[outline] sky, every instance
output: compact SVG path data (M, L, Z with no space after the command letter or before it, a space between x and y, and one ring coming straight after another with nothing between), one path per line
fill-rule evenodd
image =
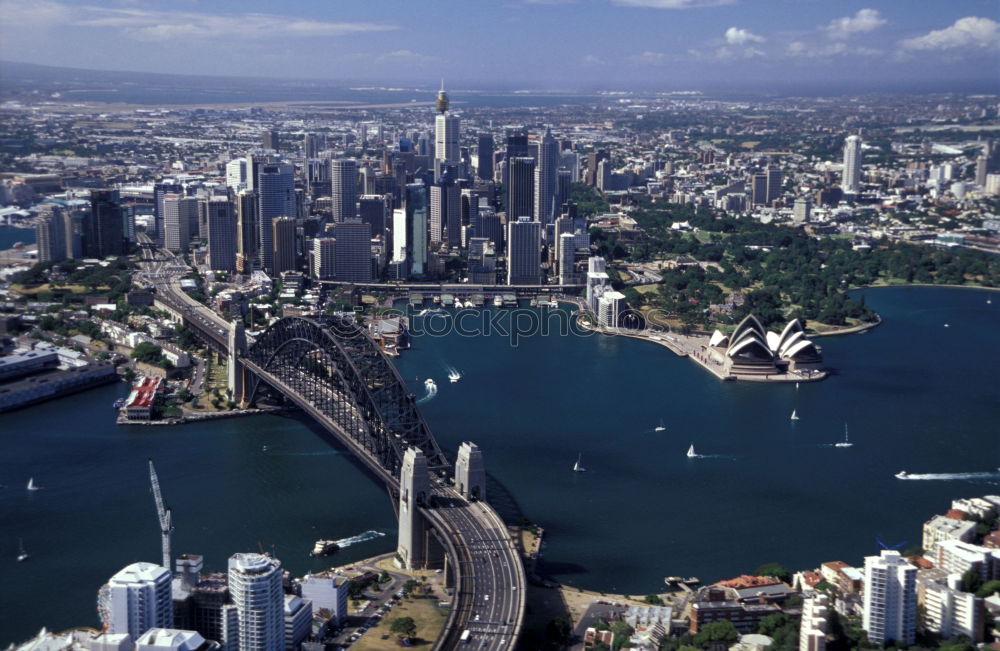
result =
M106 70L364 81L382 84L421 84L444 77L453 86L566 89L642 87L678 90L709 84L769 87L793 84L855 84L868 90L889 83L918 86L925 82L973 81L1000 89L1000 0L287 0L283 2L253 0L0 0L0 60Z

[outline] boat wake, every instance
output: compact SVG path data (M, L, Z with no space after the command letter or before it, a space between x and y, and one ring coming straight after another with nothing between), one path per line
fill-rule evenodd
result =
M454 383L458 382L462 378L462 374L459 370L452 366L446 364L446 369L448 377L450 382Z
M427 379L424 384L426 392L424 396L417 400L416 404L423 404L431 400L437 395L438 389L437 384L431 379Z
M956 473L940 473L908 474L905 476L897 476L898 479L905 480L938 480L942 481L953 480L979 480L1000 479L1000 472L978 472Z
M335 541L335 543L340 549L382 537L386 536L386 533L374 530L369 530L360 534Z

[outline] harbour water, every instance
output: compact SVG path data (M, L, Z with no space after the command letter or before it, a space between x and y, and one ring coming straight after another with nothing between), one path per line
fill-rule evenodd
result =
M696 575L707 581L738 574L773 560L795 570L838 558L854 565L879 549L876 536L890 544L919 545L921 523L959 497L1000 493L1000 390L994 376L1000 357L994 336L1000 326L1000 295L980 290L906 287L866 291L866 299L886 320L869 334L819 339L834 375L822 383L780 386L720 382L693 363L649 342L604 336L527 336L513 349L507 337L423 336L396 363L415 394L425 396L425 378L435 378L438 392L420 406L437 438L449 452L465 439L483 447L488 469L514 496L526 516L546 528L545 572L564 583L633 594L657 591L665 575ZM125 388L112 386L0 416L4 453L0 460L0 555L0 642L25 638L43 625L56 629L96 623L95 590L115 571L133 560L159 560L159 534L144 461L153 456L175 521L174 552L201 552L212 568L223 569L229 553L265 548L296 574L326 564L307 555L315 538L346 538L372 530L386 534L346 548L333 557L338 563L392 550L397 526L384 489L301 419L267 416L172 428L114 427L110 404ZM934 480L897 480L899 470L944 475ZM19 535L33 558L15 563ZM847 423L854 447L835 449ZM30 495L23 489L30 475L46 489ZM703 458L689 459L684 454L692 442ZM462 372L459 382L448 382L448 366ZM571 471L578 454L588 472ZM653 432L662 418L667 430Z
M5 250L11 248L15 243L20 242L27 245L35 243L36 239L36 235L34 229L29 229L6 225L0 225L0 250Z

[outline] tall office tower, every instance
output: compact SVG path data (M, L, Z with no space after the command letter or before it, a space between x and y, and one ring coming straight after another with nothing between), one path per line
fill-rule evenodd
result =
M799 641L799 651L826 651L826 635L828 630L829 600L826 594L819 593L814 596L804 600L800 624Z
M555 209L554 213L556 217L561 214L562 206L570 200L572 195L572 172L567 169L561 168L557 170L556 179L556 190L554 203Z
M226 185L235 192L246 186L247 182L247 160L244 158L237 158L226 163Z
M449 174L445 173L438 182L430 187L430 218L429 237L431 242L446 243L452 247L461 245L461 203L459 187L452 181Z
M237 270L241 273L248 273L252 271L259 254L259 228L257 222L259 215L259 209L256 190L243 189L239 191L236 198L237 238Z
M280 141L278 131L274 130L268 130L263 133L261 141L263 149L278 151L280 148Z
M461 189L461 224L460 228L462 241L461 246L466 247L470 231L478 219L480 194L478 190L472 189Z
M303 152L306 159L316 159L322 147L322 141L321 137L315 134L306 134L304 138L303 147Z
M753 174L752 179L751 191L752 195L752 204L756 206L759 205L767 205L767 174L762 172Z
M318 280L333 280L335 276L335 239L328 237L318 237L312 240L312 248L311 271L313 277Z
M869 641L880 645L891 640L913 645L915 635L917 610L916 603L916 578L917 568L911 565L895 550L883 550L880 556L865 557L865 584L862 628L867 633Z
M512 223L522 217L531 217L534 213L535 160L529 157L518 157L510 160L510 167L507 197L507 223Z
M279 217L294 217L296 213L296 201L294 185L294 168L291 164L267 163L260 167L258 178L258 241L261 267L268 274L273 273L272 257L274 249L272 221Z
M562 244L561 235L568 234L574 235L574 241L568 245L572 247L574 255L576 247L575 238L575 227L574 220L566 216L561 216L556 219L554 223L553 233L554 249L554 258L557 262L561 257L561 250Z
M795 199L793 207L793 222L797 224L801 224L809 222L811 216L812 200L808 197L800 197Z
M507 279L507 285L535 285L540 284L541 226L540 222L534 221L529 217L520 217L516 221L508 222L507 257L508 272Z
M846 138L844 146L843 165L842 189L845 195L857 196L860 192L860 171L862 159L862 139L856 135L851 135Z
M558 142L552 137L550 130L546 128L546 132L538 146L538 153L534 194L534 218L543 224L551 224L557 213L556 209L557 171L559 156Z
M238 553L230 557L228 564L228 585L232 603L236 606L239 625L240 651L284 651L284 604L281 565L279 561L262 554L250 553Z
M567 150L560 153L559 167L570 172L570 183L580 181L580 156L575 151ZM568 193L566 196L568 201Z
M988 170L988 163L989 161L985 153L976 159L975 172L975 177L974 179L975 183L981 187L985 187Z
M173 605L171 593L171 573L169 569L147 562L138 562L127 566L111 577L107 584L101 587L98 594L98 610L106 632L114 634L126 633L134 640L151 628L171 628L173 624Z
M404 200L405 222L405 259L408 260L410 274L416 276L422 276L426 270L428 250L428 221L427 190L424 183L406 184Z
M83 256L101 258L113 255L122 255L126 253L126 245L123 212L117 190L90 190L90 211L83 219Z
M296 271L297 264L296 220L291 217L277 217L272 221L273 237L272 269L268 272L272 275L277 275L286 271Z
M331 186L332 222L341 222L356 217L357 187L357 161L353 159L336 159L331 162Z
M572 233L563 233L559 236L558 243L558 262L559 282L562 286L575 283L574 265L575 257L575 235Z
M185 197L180 195L173 194L164 196L163 206L164 216L164 248L177 252L187 252L190 242L192 220L197 220L198 206L198 200L193 197Z
M480 134L478 138L478 148L477 177L483 180L493 180L494 176L494 140L492 134Z
M387 225L388 203L386 195L377 194L361 196L359 202L359 215L361 220L370 225L371 229L372 235L384 235Z
M511 163L516 158L530 157L528 143L528 133L523 129L508 129L506 135L506 146L504 164L502 169L501 182L505 185L509 183Z
M163 197L167 194L183 194L183 188L180 184L172 182L162 182L154 184L154 203L153 207L154 215L154 220L155 240L158 246L162 247L164 243L163 234Z
M450 165L456 165L461 162L459 142L460 121L458 117L448 113L449 101L442 82L442 87L438 94L435 107L439 114L435 117L435 144L434 155L436 172L443 170L445 164Z
M783 177L781 169L775 165L767 168L766 173L767 177L766 184L766 204L769 206L781 196Z
M35 228L38 256L38 262L42 263L63 261L67 256L66 229L65 221L70 215L64 215L59 205L45 204L40 208L39 217Z
M331 229L333 238L335 239L334 272L336 280L344 282L372 282L371 226L357 219L334 224Z
M498 250L502 250L505 244L505 240L503 236L504 230L499 217L493 210L481 207L478 216L477 220L473 222L473 232L476 237L481 237L486 238L493 242Z
M423 517L419 508L426 504L429 494L430 484L427 459L419 448L409 447L405 451L400 473L399 530L397 553L406 569L419 569L425 566L427 558Z
M207 220L208 260L209 268L214 270L231 272L236 270L237 236L237 221L232 202L224 197L213 197L207 203Z

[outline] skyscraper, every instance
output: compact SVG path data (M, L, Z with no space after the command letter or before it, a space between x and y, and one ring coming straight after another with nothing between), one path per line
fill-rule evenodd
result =
M127 566L115 574L99 591L98 608L102 621L108 633L126 633L134 640L151 628L171 628L173 624L173 612L171 592L171 572L166 568L147 562L138 562Z
M478 138L478 152L477 175L479 179L491 181L494 179L494 140L492 134L480 134Z
M277 275L286 271L293 271L297 269L296 219L289 217L279 217L272 220L273 235L272 274Z
M443 164L454 165L461 161L459 143L460 121L458 117L448 113L449 101L442 82L442 86L436 102L436 107L438 114L435 118L435 146L434 155L436 172L440 173L444 168Z
M535 160L529 157L516 157L510 161L510 167L507 197L507 217L508 223L512 223L522 217L533 217L534 210Z
M557 217L563 213L563 208L564 204L570 201L572 194L572 172L568 169L559 168L556 174L556 194L554 202L555 208L555 216Z
M277 151L280 147L280 140L278 131L274 130L267 130L262 135L262 147L265 149Z
M335 239L328 237L318 237L312 240L312 251L311 268L312 276L319 280L333 280L335 275Z
M559 283L563 285L575 283L574 265L575 255L575 235L572 233L563 233L558 236L557 242Z
M846 138L844 147L842 189L845 195L850 195L855 196L860 193L860 169L862 157L862 141L859 135L851 135Z
M752 177L751 194L752 204L756 206L759 205L767 205L767 181L768 177L766 172L754 173Z
M507 261L508 269L507 284L512 285L536 285L540 283L541 225L539 221L534 221L529 217L520 217L516 220L508 223L508 234Z
M237 223L232 204L226 197L213 197L207 203L207 219L208 261L209 267L214 270L231 272L236 270L237 230Z
M228 565L228 585L232 602L237 608L239 628L240 651L284 651L284 602L282 584L282 574L280 562L265 555L253 553L238 553L230 557Z
M426 270L428 247L427 227L428 223L427 190L423 183L406 184L404 200L405 222L405 257L409 264L409 273L416 276L422 276Z
M161 182L154 184L154 202L153 206L154 216L154 226L157 245L162 247L164 244L163 219L163 198L168 194L183 194L183 188L180 184L173 182Z
M237 231L237 270L241 273L250 273L259 257L259 229L258 225L259 211L256 190L244 189L237 194L236 203Z
M60 206L45 203L40 209L39 217L35 227L39 263L63 261L67 256L66 229L65 221L70 215L64 215Z
M781 196L783 177L781 169L776 166L769 166L766 171L766 198L765 202L769 206L777 199Z
M558 142L551 136L551 132L548 128L538 147L538 154L534 194L534 218L543 224L551 224L557 213L555 201L556 195L557 170L559 159Z
M461 246L461 206L460 191L458 187L451 179L449 174L445 173L438 182L430 187L430 219L429 238L431 242L445 243L449 246Z
M235 192L239 190L247 185L247 173L248 167L246 158L239 158L229 161L226 165L226 185Z
M361 196L359 203L359 215L362 221L370 225L373 237L379 235L384 236L387 225L388 203L386 195L378 194Z
M337 159L332 161L331 168L331 190L332 222L341 222L356 217L357 187L357 161L353 159Z
M198 200L193 197L184 197L180 195L171 194L165 196L163 202L164 224L164 248L178 252L187 252L190 243L191 233L191 223L197 219L198 209Z
M266 273L273 273L272 257L274 249L272 221L279 217L294 217L296 213L296 200L294 188L294 168L291 164L267 163L260 167L258 179L258 240L261 265Z
M372 282L371 226L359 220L351 220L345 222L334 224L331 230L335 240L334 265L334 270L336 280L344 282Z
M909 564L897 550L883 550L880 556L865 557L865 580L863 622L862 628L866 631L869 641L882 645L890 640L913 645L916 628L916 580L917 568Z
M92 190L90 199L91 203L89 214L84 217L83 242L83 256L102 258L108 256L125 254L126 246L123 211L119 199L118 190Z

